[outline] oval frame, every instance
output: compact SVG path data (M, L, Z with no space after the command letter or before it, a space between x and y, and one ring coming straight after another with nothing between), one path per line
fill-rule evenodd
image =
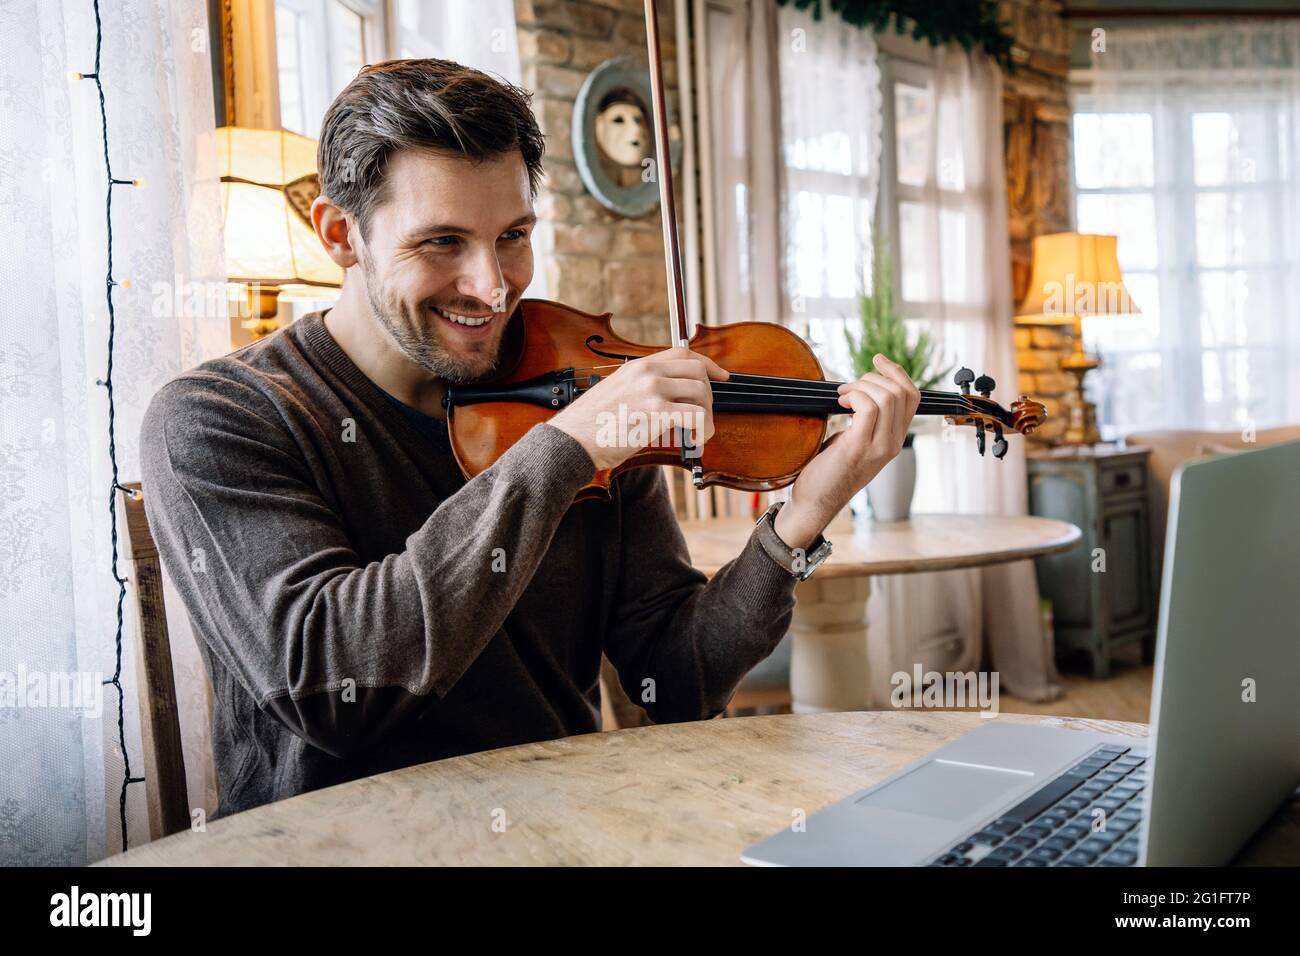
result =
M596 113L600 102L609 94L619 89L629 89L643 102L653 131L653 99L648 66L633 55L624 55L601 62L585 79L575 101L571 131L573 156L581 181L588 192L607 209L625 217L633 218L642 216L653 210L659 203L658 181L644 182L630 188L619 185L606 174L600 160L600 149L595 136ZM680 158L680 145L669 142L671 162Z

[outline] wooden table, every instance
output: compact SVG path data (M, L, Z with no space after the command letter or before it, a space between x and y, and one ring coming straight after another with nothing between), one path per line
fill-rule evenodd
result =
M104 861L104 865L737 865L743 848L790 825L796 809L810 814L894 772L905 764L983 723L976 713L892 711L773 716L693 722L591 734L437 761L310 793L208 823L206 832L183 832ZM1243 855L1241 862L1281 864L1300 860L1300 801L1293 801L1269 823ZM993 719L1019 723L1044 723L1141 736L1146 725L1004 714Z
M1004 517L973 515L915 515L908 521L881 523L863 521L834 525L825 532L834 547L830 559L796 589L797 601L792 622L791 693L796 714L865 709L873 705L869 676L867 603L871 593L870 575L952 570L1015 561L1069 550L1079 543L1082 532L1072 524L1032 516ZM730 518L681 521L694 565L710 576L740 553L753 530L752 520Z

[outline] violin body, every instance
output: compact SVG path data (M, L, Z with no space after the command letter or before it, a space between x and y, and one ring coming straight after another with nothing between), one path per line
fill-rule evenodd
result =
M452 448L463 473L469 479L488 468L532 427L548 420L569 403L562 394L554 406L503 395L500 401L482 400L481 395L493 386L508 388L571 369L581 384L614 371L609 366L658 352L663 346L630 342L611 329L612 313L595 315L547 300L524 299L512 315L504 335L499 373L483 386L452 388L448 411L448 428ZM828 421L825 415L714 411L715 435L702 445L697 459L685 459L675 433L660 436L658 443L640 450L614 469L598 472L575 500L608 499L612 476L630 468L654 465L701 466L703 485L718 485L748 491L772 491L789 485L820 449L826 437ZM806 342L786 328L771 323L745 322L719 327L698 325L689 343L690 350L707 356L729 371L823 381L822 367Z

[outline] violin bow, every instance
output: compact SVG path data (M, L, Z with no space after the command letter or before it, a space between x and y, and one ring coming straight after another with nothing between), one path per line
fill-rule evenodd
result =
M654 172L659 188L661 216L664 239L671 341L675 347L687 347L691 335L686 310L682 267L674 197L668 123L656 0L645 0L645 10L656 158Z
M670 339L674 347L688 348L690 339L674 195L665 88L656 0L645 0L645 14L655 145L655 163L653 172L659 187L661 219L663 230L669 311ZM691 442L684 429L678 428L678 436L683 462L689 464L694 486L701 491L704 487L700 448Z

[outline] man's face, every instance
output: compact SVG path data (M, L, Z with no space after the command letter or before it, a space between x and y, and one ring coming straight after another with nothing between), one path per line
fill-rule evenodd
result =
M412 362L449 381L461 384L488 377L496 368L504 327L533 275L531 236L535 221L526 166L518 151L477 163L462 157L407 148L392 155L388 164L386 200L374 208L359 258L371 309L400 351Z

